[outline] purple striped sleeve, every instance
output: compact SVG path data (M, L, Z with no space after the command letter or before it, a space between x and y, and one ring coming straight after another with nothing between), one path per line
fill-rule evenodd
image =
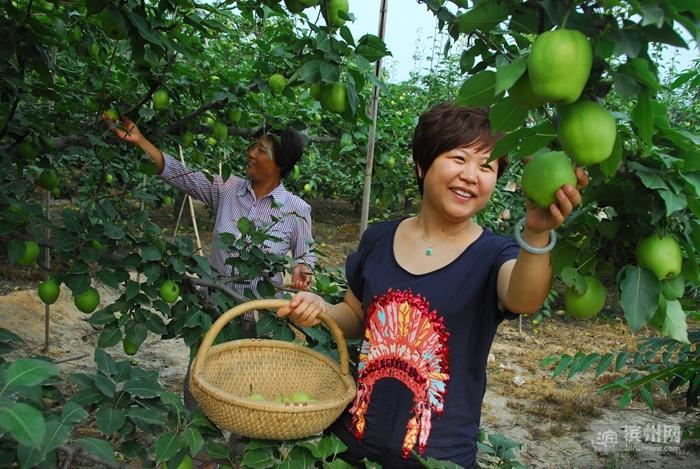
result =
M164 154L164 168L162 172L159 176L163 181L170 185L203 202L215 212L217 211L222 191L225 185L220 176L216 175L210 182L203 172L199 171L190 170L178 160L170 155Z

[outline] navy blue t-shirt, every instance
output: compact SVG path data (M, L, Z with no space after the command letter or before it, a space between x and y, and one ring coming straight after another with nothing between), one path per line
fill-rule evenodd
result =
M511 239L486 230L451 263L430 273L415 275L402 268L394 257L393 243L399 220L372 225L364 234L357 250L347 258L346 275L350 289L361 302L365 316L365 334L362 341L357 372L358 393L353 403L331 429L349 446L349 452L389 466L408 467L412 452L469 467L474 464L482 401L485 390L487 357L498 325L509 314L498 309L497 286L498 271L505 261L518 257L518 247Z

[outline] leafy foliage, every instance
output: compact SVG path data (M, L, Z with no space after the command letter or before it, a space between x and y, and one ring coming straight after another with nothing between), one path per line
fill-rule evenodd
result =
M52 252L53 276L78 296L98 280L121 293L116 301L91 314L88 321L99 330L95 374L72 374L78 393L66 399L56 388L59 367L40 357L4 359L19 338L0 329L0 461L4 464L55 466L59 450L110 463L120 457L150 465L180 461L203 450L227 458L227 451L206 440L219 434L204 417L184 410L178 396L163 391L156 374L113 359L103 349L121 342L139 347L150 333L165 339L182 338L194 353L203 333L223 311L253 295L272 296L276 291L268 273L290 271L292 259L265 255L261 247L272 236L265 227L241 221L242 238L222 236L221 246L241 253L229 261L243 278L258 280L256 290L239 294L226 286L187 236L170 237L150 216L172 199L172 190L154 176L153 165L115 141L100 117L108 109L131 119L162 148L181 157L189 168L224 177L243 171L245 150L257 128L293 125L308 136L308 149L300 170L285 182L296 193L308 186L307 196L360 200L369 134L371 86L381 90L372 193L375 218L413 211L418 199L411 162L409 138L418 113L443 100L490 107L493 126L504 134L491 156L508 156L511 167L478 222L503 233L523 214L517 183L525 158L543 148L559 149L557 125L562 109L550 104L523 106L512 96L515 85L526 72L529 50L539 33L565 27L583 32L594 48L593 70L582 95L615 112L618 138L611 158L588 169L591 179L582 208L562 228L552 263L566 286L580 285L584 275L598 275L617 285L624 317L634 332L650 324L666 336L637 351L557 357L554 374L572 377L595 366L597 374L631 365L636 370L605 388L623 390L623 404L637 393L649 404L653 386L685 390L688 405L698 404L697 336L686 320L696 314L700 267L700 154L698 150L698 64L662 77L658 52L665 47L686 48L700 37L700 8L692 1L663 0L650 4L633 1L424 1L436 19L446 58L426 76L416 74L406 83L388 85L374 76L374 62L390 54L385 44L371 33L356 39L347 26L328 27L317 8L291 12L276 0L203 3L180 0L149 2L104 0L72 3L41 0L3 2L0 19L6 46L0 52L4 65L0 77L0 236L11 263L21 258L22 241L35 240ZM324 436L312 442L249 445L243 461L255 467L303 465L343 466L337 441ZM654 232L673 235L683 248L683 268L679 278L659 280L635 262L634 250L637 240ZM311 96L311 85L345 84L349 106L338 115ZM345 288L341 272L318 269L313 289L335 301ZM479 447L508 468L516 443L490 435L488 445ZM296 336L286 323L269 315L259 324L264 335L290 341ZM304 330L309 346L335 357L336 351L327 331ZM36 188L41 172L54 168L61 183L50 194ZM180 285L180 299L171 305L159 298L158 289L167 279ZM274 73L286 78L282 92L273 93L267 80ZM222 335L227 341L242 336L238 324L229 325ZM88 421L96 433L86 437L75 430ZM60 200L61 209L43 209L50 197Z

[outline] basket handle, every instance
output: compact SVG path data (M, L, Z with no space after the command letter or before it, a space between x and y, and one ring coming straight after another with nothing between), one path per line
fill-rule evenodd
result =
M192 375L196 376L200 373L201 364L208 353L211 346L223 327L236 317L252 310L267 309L278 309L289 304L289 300L281 299L262 299L245 302L232 308L219 317L205 335L200 346L192 365ZM345 376L349 374L349 356L343 332L331 316L324 312L321 312L318 317L324 325L332 334L337 344L340 357L340 371Z

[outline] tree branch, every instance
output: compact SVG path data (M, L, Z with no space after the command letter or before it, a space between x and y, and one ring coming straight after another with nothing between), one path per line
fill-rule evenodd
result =
M69 469L73 460L77 457L80 457L87 460L107 467L113 469L117 469L127 467L124 465L116 465L108 463L95 456L91 455L80 448L73 447L68 445L61 445L57 448L66 455L66 459L61 467L64 469Z
M6 133L8 128L9 123L11 122L18 107L19 101L20 101L19 97L16 97L13 103L7 118L3 126L2 130L0 130L0 139L2 139Z
M241 296L232 289L222 282L216 280L208 279L203 279L195 277L189 276L185 276L184 280L194 285L217 289L228 295L233 298L242 303L248 301L245 297Z
M123 113L127 115L136 111L148 101L152 96L163 84L165 80L166 72L171 68L175 61L177 54L172 54L169 58L161 73L160 78L153 83L149 88L145 95L138 101L128 110Z
M52 362L56 364L61 363L65 363L71 361L75 361L89 356L89 354L85 353L84 354L80 354L63 358L61 359L55 360Z
M221 100L208 103L202 105L198 108L184 116L180 119L163 130L162 133L167 134L175 134L188 122L192 120L196 117L205 112L212 109L221 109L228 104L228 98L226 98Z

